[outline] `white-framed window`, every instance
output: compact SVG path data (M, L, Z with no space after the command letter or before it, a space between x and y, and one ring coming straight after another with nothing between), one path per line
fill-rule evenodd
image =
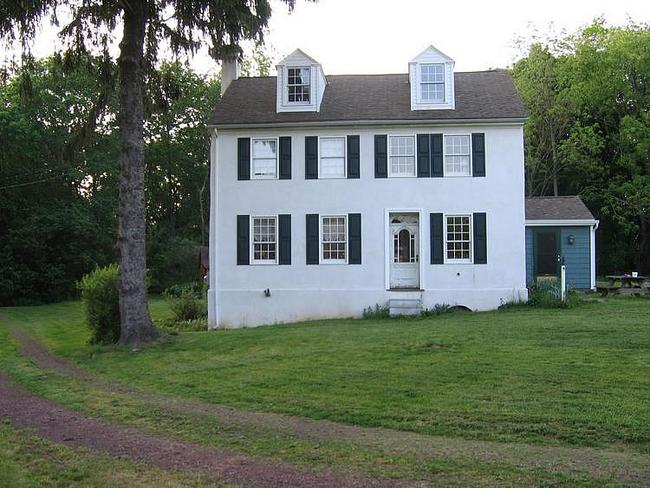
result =
M277 216L253 216L251 219L251 228L252 242L251 247L252 263L257 264L277 264L277 244L278 240L277 229Z
M278 142L276 138L254 138L251 142L252 147L251 170L251 177L254 179L273 179L277 178L278 155Z
M468 215L450 215L446 217L445 247L446 259L447 262L471 262L472 257L471 254L471 217Z
M438 63L434 64L420 64L420 98L422 102L439 103L444 103L445 99L445 64Z
M289 67L287 70L287 99L288 103L310 103L311 99L311 71L310 67Z
M389 136L389 175L394 177L415 176L416 165L415 154L415 136L411 135L405 136Z
M471 176L471 144L469 135L445 135L444 140L444 151L445 167L444 172L445 176Z
M346 137L320 137L319 142L320 146L319 151L319 178L346 178Z
M321 263L347 263L347 216L321 216Z

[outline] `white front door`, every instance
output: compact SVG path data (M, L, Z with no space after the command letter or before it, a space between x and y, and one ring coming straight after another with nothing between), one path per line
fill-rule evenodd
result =
M390 288L419 288L419 219L417 214L390 214L390 234L392 255L391 256L390 279Z

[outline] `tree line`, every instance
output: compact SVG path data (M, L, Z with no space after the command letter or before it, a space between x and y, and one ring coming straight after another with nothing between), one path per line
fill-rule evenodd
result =
M38 60L27 57L18 65L7 65L0 74L0 305L7 305L60 300L76 296L76 283L85 272L117 260L119 165L119 89L116 63L107 57L86 54L60 54ZM527 196L580 194L601 224L598 233L599 272L650 271L650 52L650 32L646 26L607 27L599 20L575 34L532 44L511 70L529 114L525 134ZM146 234L150 289L156 293L173 284L197 279L197 247L207 243L209 137L204 123L219 98L219 78L201 76L179 62L163 62L148 71L143 84ZM268 74L270 60L258 48L245 66L246 74Z
M530 116L525 126L526 192L530 196L579 194L600 221L597 243L598 269L600 274L637 270L646 274L650 272L650 32L647 25L629 24L623 27L607 27L601 19L574 34L531 44L525 56L514 64L512 74Z
M40 60L27 59L20 65L7 66L0 86L0 235L0 304L6 305L61 300L75 296L77 280L96 266L116 262L119 157L118 102L115 64L108 59L89 56L72 61L58 55ZM158 292L173 284L198 279L197 248L206 242L209 201L208 174L209 139L205 121L219 97L219 78L205 78L179 63L164 62L150 73L145 92L145 199L147 211L147 250L150 288Z

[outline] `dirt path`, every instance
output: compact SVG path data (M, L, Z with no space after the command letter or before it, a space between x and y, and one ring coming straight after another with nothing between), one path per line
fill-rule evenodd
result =
M346 487L379 486L379 483L338 478L330 474L316 475L302 471L291 465L282 463L273 463L252 457L232 454L190 443L177 441L146 434L133 429L119 427L96 419L90 418L29 393L14 385L4 374L0 373L0 418L8 417L15 428L28 428L36 434L57 443L88 448L113 455L126 457L136 462L143 462L166 469L180 470L200 474L213 481L223 481L237 485L261 487L328 487L337 486Z
M20 330L13 330L14 335L19 342L22 354L34 360L39 367L56 371L82 381L91 381L94 387L126 393L143 402L162 409L188 415L206 415L222 426L261 430L279 435L313 441L346 441L353 445L391 455L410 455L423 461L433 459L474 460L491 463L507 463L527 469L537 469L628 483L650 484L650 456L623 448L619 450L607 449L575 448L468 440L425 435L379 428L367 428L348 425L325 420L315 420L278 414L240 411L234 408L197 401L180 399L143 391L106 381L50 353L30 335Z

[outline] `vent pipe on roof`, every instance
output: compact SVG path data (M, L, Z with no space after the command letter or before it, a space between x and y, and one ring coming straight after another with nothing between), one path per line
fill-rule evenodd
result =
M237 56L231 58L223 59L222 63L221 72L221 96L225 93L231 82L238 79L240 75L240 64Z

